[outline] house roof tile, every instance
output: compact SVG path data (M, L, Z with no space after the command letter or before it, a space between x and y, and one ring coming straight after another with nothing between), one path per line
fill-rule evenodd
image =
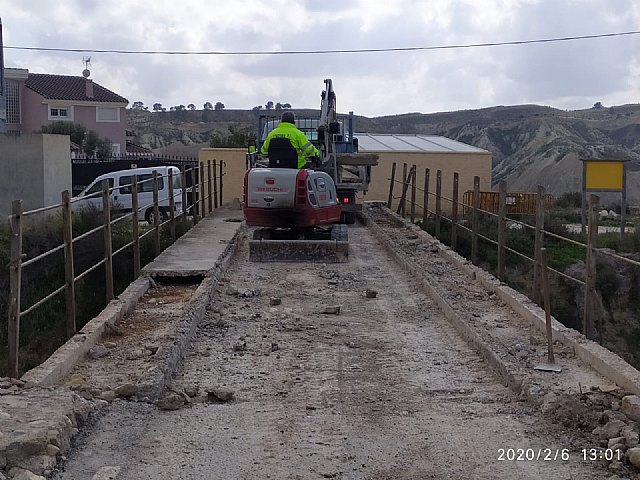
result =
M65 100L78 101L101 102L129 103L127 99L113 92L94 82L93 83L93 98L87 97L86 92L86 78L78 76L70 76L46 74L32 74L30 73L25 83L27 87L49 100Z

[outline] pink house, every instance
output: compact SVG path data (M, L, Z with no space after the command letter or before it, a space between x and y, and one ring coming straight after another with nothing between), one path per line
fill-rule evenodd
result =
M41 127L54 121L67 121L81 124L88 129L96 131L100 137L107 137L113 144L114 154L124 153L126 148L126 107L129 100L84 77L29 73L27 69L5 68L5 78L7 101L7 131L18 133L30 133L39 131Z

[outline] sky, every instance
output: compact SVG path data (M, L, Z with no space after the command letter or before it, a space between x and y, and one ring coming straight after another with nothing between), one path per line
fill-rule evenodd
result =
M640 102L640 35L540 44L403 52L357 53L310 55L156 55L5 50L5 67L27 68L32 73L81 75L84 56L91 56L91 79L134 102L139 101L150 107L157 102L166 106L223 102L227 108L249 109L270 101L291 104L293 108L318 108L324 79L332 77L339 111L374 116L413 112L426 113L532 103L564 109L590 108L597 101L606 106ZM500 42L599 34L640 30L640 1L636 0L231 0L57 0L0 0L5 46L98 49L241 52L245 51L322 50L419 47Z

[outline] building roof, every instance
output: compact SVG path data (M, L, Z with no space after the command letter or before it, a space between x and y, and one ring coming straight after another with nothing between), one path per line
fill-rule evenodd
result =
M491 153L486 150L476 147L441 136L414 134L379 134L357 133L353 135L358 139L358 145L359 151L366 152L411 152L434 153Z
M93 98L87 97L86 92L86 85L87 79L80 76L70 76L46 74L34 74L30 73L25 83L27 87L49 100L67 100L76 101L99 102L128 103L127 99L93 82Z

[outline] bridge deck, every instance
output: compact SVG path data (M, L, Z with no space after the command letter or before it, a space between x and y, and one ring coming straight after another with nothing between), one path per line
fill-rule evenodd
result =
M241 224L238 220L242 219L242 211L224 208L203 219L164 251L152 262L142 269L143 273L152 276L187 276L206 275L213 267L232 239Z

